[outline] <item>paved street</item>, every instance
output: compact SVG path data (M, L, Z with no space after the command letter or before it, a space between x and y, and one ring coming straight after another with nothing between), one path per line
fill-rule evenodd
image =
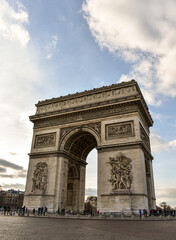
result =
M61 240L101 240L155 240L172 240L176 239L176 221L121 221L99 220L86 220L70 219L46 218L26 217L10 216L6 216L0 215L0 240L41 240L39 239L46 240L52 240L56 239Z

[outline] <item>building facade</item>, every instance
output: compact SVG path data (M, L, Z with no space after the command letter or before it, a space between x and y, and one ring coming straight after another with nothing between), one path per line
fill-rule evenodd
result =
M23 204L24 192L19 190L9 189L11 190L1 190L0 193L0 207L5 207L3 206L9 207L14 209L21 208Z

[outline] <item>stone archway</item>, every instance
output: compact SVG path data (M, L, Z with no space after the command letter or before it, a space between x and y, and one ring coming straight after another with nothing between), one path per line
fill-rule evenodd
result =
M99 129L97 123L88 125L71 129L69 128L62 129L61 133L61 137L59 149L59 152L63 154L68 166L68 174L64 181L67 182L67 191L65 203L64 204L64 200L61 204L70 210L72 209L76 211L79 210L84 211L85 189L85 180L86 166L87 164L86 159L88 155L92 149L97 148L100 143Z
M153 122L142 94L136 81L132 81L99 88L66 96L38 102L36 114L29 118L34 124L34 131L31 150L26 186L24 201L24 205L30 209L38 207L46 206L49 211L55 211L59 208L71 209L84 211L85 179L86 158L89 152L96 147L98 154L98 187L97 192L98 198L97 207L100 212L134 212L138 213L139 209L155 208L155 195L152 162L153 158L151 154L150 145L150 128Z
M79 127L72 130L69 128L62 129L61 134L62 137L59 149L61 152L65 152L68 154L73 155L73 157L83 161L86 160L88 153L94 148L98 147L99 144L100 146L100 137L99 132L100 134L100 128L98 128L98 124L96 123L94 124L90 124L90 126L89 127L85 126Z

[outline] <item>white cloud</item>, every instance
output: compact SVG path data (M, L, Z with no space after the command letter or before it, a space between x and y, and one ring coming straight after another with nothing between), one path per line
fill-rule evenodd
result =
M169 146L175 148L176 148L176 139L174 140L170 142L169 141Z
M56 35L52 35L50 40L46 47L47 54L46 59L49 59L47 60L51 59L51 58L53 55L55 51L59 51L57 50L58 36Z
M164 116L160 113L158 113L150 111L150 113L153 119L156 120L161 120L163 117Z
M156 153L167 150L168 148L168 143L165 141L164 141L162 137L158 135L157 134L156 132L152 131L151 134L151 148L153 153Z
M32 130L32 125L29 121L28 116L34 113L34 105L39 97L36 87L40 86L42 77L42 71L39 71L37 57L34 49L28 46L30 35L23 24L28 23L28 13L24 6L18 3L18 10L16 11L4 0L0 0L0 74L0 112L1 116L0 133L0 158L7 159L13 163L21 165L26 168L28 164L28 158L27 154L30 149ZM24 178L19 182L24 184ZM8 178L5 183L10 184ZM0 181L3 181L2 177ZM17 154L10 154L15 153Z
M176 97L176 79L175 81L176 70L175 66L176 62L176 43L175 39L176 31L176 19L175 15L176 7L176 1L174 0L149 1L141 0L111 0L113 1L105 0L86 0L82 7L84 16L86 19L93 36L100 46L101 48L106 47L114 54L118 54L124 61L132 64L132 68L128 75L122 75L121 81L123 80L136 79L140 84L146 99L150 104L156 105L161 103L161 95L166 96Z
M156 195L157 205L159 206L161 202L165 202L169 205L172 205L170 206L175 208L176 206L176 188L174 187L166 187L168 188L163 187L161 188L156 188Z
M3 183L1 184L3 185L1 185L3 189L7 190L10 189L18 189L23 191L25 189L25 185L24 184L16 183L11 184Z
M52 55L51 53L47 55L46 58L47 59L51 59Z
M23 26L22 24L24 23L28 23L28 15L26 10L22 4L18 4L18 12L15 12L11 6L4 0L0 0L0 23L1 21L0 28L0 33L4 38L13 42L16 41L18 41L22 47L26 47L30 38L30 36L28 32Z
M154 131L152 131L150 136L151 138L151 148L153 153L158 153L162 151L170 150L171 148L173 149L171 150L176 149L176 139L172 141L168 142L166 141Z

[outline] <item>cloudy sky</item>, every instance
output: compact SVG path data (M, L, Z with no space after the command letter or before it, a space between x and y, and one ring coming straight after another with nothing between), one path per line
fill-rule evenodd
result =
M170 0L86 0L66 0L62 1L54 0L0 0L0 115L0 185L5 189L11 188L24 189L28 164L28 155L31 143L33 125L28 121L28 116L35 113L35 103L42 100L124 81L134 79L139 83L154 120L154 125L151 129L151 137L152 153L154 157L153 165L154 169L157 203L165 201L175 207L176 201L176 100L176 0ZM88 177L86 187L88 196L96 193L96 149L89 154L87 173Z

